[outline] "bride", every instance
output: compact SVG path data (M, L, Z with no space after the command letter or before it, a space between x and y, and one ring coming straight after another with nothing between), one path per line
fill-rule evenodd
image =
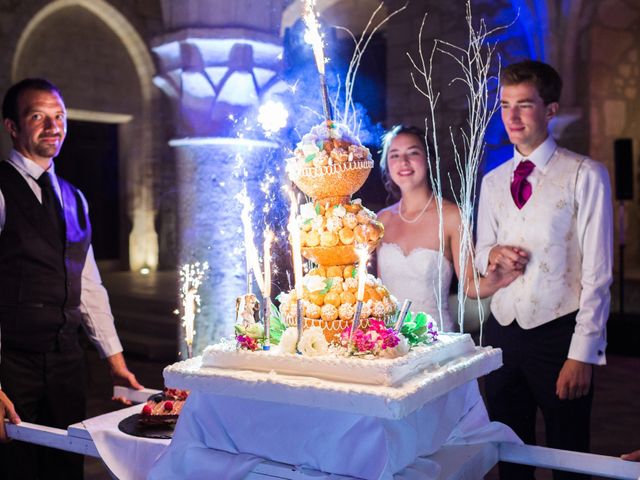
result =
M400 125L387 132L383 138L383 145L381 165L383 182L387 191L397 202L378 213L378 219L384 224L385 230L383 241L378 247L377 256L378 275L386 287L397 297L411 299L413 311L424 311L432 315L446 331L454 331L455 327L448 309L448 298L453 271L459 276L459 261L461 217L457 205L442 198L442 207L444 242L441 278L441 288L438 293L438 268L440 251L438 210L430 184L424 132L418 128ZM492 266L485 277L480 277L478 291L474 286L471 259L469 259L464 284L468 296L473 298L489 296L521 275L522 271L505 271ZM437 296L442 299L441 312L442 318L438 318Z

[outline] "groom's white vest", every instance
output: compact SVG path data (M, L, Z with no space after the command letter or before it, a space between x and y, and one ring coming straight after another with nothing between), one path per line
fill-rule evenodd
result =
M524 275L505 288L494 294L491 303L491 311L500 324L508 326L515 318L522 328L530 329L577 310L579 306L581 290L581 253L576 223L576 183L580 168L594 161L561 148L557 148L548 163L545 174L539 171L532 195L520 211L516 206L510 193L512 162L505 163L485 176L482 187L491 197L490 205L495 209L495 215L498 219L497 244L518 246L529 252L530 258Z

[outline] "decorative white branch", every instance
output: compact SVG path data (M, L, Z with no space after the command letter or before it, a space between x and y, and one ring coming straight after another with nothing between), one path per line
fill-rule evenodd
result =
M439 313L443 299L439 299L442 285L442 263L444 256L444 241L442 205L442 182L440 170L440 151L437 139L436 109L439 95L433 88L432 75L435 52L451 57L460 69L460 74L452 79L450 85L460 81L467 89L468 118L465 125L459 128L449 127L454 164L460 181L460 190L456 193L452 187L454 199L460 210L461 218L459 262L458 318L460 331L463 329L464 305L467 295L464 285L469 262L473 266L473 238L474 206L478 168L485 151L485 135L490 120L499 107L499 96L490 94L492 81L498 85L496 76L492 75L491 70L495 62L496 43L490 44L487 38L509 25L489 30L482 18L477 29L473 25L470 0L466 4L466 20L468 31L468 43L464 48L436 38L427 64L422 49L423 30L426 18L425 14L419 33L419 46L417 62L407 53L417 74L410 73L414 86L427 100L428 108L425 124L426 135L434 150L433 156L427 152L431 174L432 190L437 199L439 222L440 253L437 295ZM473 269L474 286L478 292L479 282L477 271ZM482 339L482 306L478 298L478 308L480 314ZM500 61L498 56L496 70L500 71ZM453 186L452 176L448 173L449 181Z

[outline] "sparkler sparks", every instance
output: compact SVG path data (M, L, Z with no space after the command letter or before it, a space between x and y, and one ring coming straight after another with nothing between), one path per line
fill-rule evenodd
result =
M194 327L195 315L199 312L200 302L200 296L198 292L209 266L208 262L196 263L183 265L180 269L181 286L180 290L183 309L183 326L185 329L185 340L187 345L188 355L191 359L193 340L195 333Z
M268 135L277 132L286 126L289 114L289 113L281 102L277 102L270 100L260 106L257 120Z
M307 29L305 32L304 38L305 42L312 46L318 72L323 76L325 72L324 40L320 32L320 25L315 10L316 0L305 0L305 3L303 19Z
M314 9L315 5L315 0L305 0L305 6L303 19L307 28L305 35L305 41L312 46L320 81L322 99L325 118L327 122L331 122L333 117L331 106L329 99L326 81L325 70L324 42L320 31L320 26Z
M264 292L264 284L258 255L254 241L254 235L251 217L253 206L247 194L246 188L244 188L236 197L238 201L242 204L241 219L243 225L246 261L247 273L247 278L253 272L260 291ZM251 282L246 281L249 288Z

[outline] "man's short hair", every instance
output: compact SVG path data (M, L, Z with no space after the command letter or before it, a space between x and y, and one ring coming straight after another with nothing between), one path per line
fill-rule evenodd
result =
M17 124L19 123L18 100L20 96L24 91L31 90L35 90L51 92L56 92L62 99L62 96L59 90L54 84L47 80L42 78L26 78L15 84L8 89L4 97L2 105L2 113L3 119L8 119L12 120Z
M515 85L525 83L530 83L535 86L545 105L559 101L562 89L562 79L556 70L548 64L542 62L531 60L521 61L508 66L501 71L500 79L502 86Z

